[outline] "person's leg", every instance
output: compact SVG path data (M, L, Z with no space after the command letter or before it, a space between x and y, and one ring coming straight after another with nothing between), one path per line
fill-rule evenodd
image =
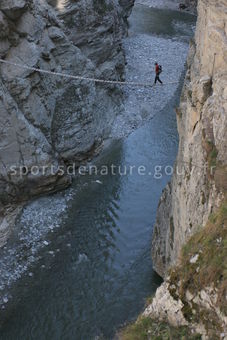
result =
M156 84L158 79L158 75L156 75L155 80L155 84Z
M160 79L158 75L158 80L162 85L163 83Z

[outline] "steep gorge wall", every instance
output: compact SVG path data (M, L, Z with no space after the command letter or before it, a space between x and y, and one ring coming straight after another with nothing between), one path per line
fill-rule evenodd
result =
M198 7L198 19L195 38L191 43L188 59L188 69L182 94L180 106L177 110L177 116L179 135L180 140L174 175L171 182L163 192L159 205L152 243L152 256L154 268L165 280L143 315L156 319L165 320L175 326L188 326L195 332L202 334L202 339L227 339L227 276L226 272L227 250L226 246L227 234L227 206L226 202L227 182L227 0L199 0Z
M154 228L152 247L152 255L154 268L161 276L165 276L169 268L176 263L181 249L189 237L193 235L197 229L205 226L209 216L219 205L227 188L226 178L227 152L227 34L227 0L218 1L212 0L206 1L200 0L198 6L198 19L195 40L191 42L190 50L188 58L188 68L180 105L177 111L178 128L180 140L174 175L172 181L164 191L159 205L156 224Z
M0 239L4 240L7 233L10 208L6 210L8 206L44 192L50 192L67 186L70 182L70 176L59 171L59 166L65 169L67 165L73 162L77 164L91 156L109 134L113 120L121 110L122 94L119 89L111 85L99 85L94 83L52 76L5 64L0 64L0 210L1 219ZM114 79L118 80L124 77L125 57L121 46L122 38L128 29L126 21L134 1L106 0L102 1L92 0L67 1L59 0L0 0L0 57L8 61L46 70L98 78ZM34 166L47 167L34 176L30 170ZM54 172L50 169L54 165Z

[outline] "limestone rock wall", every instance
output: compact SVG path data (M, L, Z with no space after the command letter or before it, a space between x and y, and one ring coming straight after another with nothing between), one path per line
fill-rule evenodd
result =
M227 0L198 0L198 19L195 38L191 43L188 59L188 69L182 94L180 106L177 110L178 127L180 140L174 175L171 181L163 192L159 205L152 241L152 256L154 268L165 280L158 290L152 302L147 308L143 315L167 321L174 326L188 326L192 331L201 334L203 339L227 339L226 290L225 264L227 256L225 244L226 240L227 147ZM220 254L224 258L218 262Z
M152 246L152 254L154 269L163 277L167 276L168 269L177 262L181 249L190 236L194 234L197 230L205 225L211 212L219 206L227 189L226 171L227 159L227 0L199 0L198 5L198 19L195 40L191 42L190 50L188 58L188 69L182 94L180 106L177 110L178 129L180 140L179 149L175 167L175 172L171 182L164 191L159 204L156 223L154 227Z
M58 166L64 167L71 162L79 163L93 154L110 132L112 122L121 109L122 98L120 90L113 86L99 85L92 83L47 75L0 63L0 210L2 211L5 206L44 192L48 192L59 189L70 183L70 177L59 171ZM0 57L8 61L56 72L62 72L78 75L111 79L123 79L125 59L121 45L121 40L127 29L125 20L130 11L133 0L126 5L124 1L110 0L99 1L93 0L66 1L60 0L0 0ZM45 170L34 176L29 172L32 166L47 166ZM51 164L56 169L54 173L50 170ZM18 173L19 167L23 171L22 175Z
M211 287L207 287L196 293L198 294L192 295L188 290L186 293L186 299L182 302L178 295L177 290L174 298L171 293L173 288L176 288L168 278L157 290L156 294L151 304L144 311L143 316L159 320L165 321L175 327L186 326L190 329L192 333L201 335L202 340L206 340L221 339L226 340L227 324L227 316L217 307L218 293ZM191 318L189 319L186 313L191 312Z

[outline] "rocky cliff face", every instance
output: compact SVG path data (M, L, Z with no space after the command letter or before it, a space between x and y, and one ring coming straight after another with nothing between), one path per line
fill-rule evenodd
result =
M178 156L176 162L175 171L172 181L164 191L159 206L156 223L154 230L152 248L152 257L155 270L164 277L170 267L176 263L182 246L195 232L199 228L205 226L209 216L220 204L227 187L225 172L227 163L227 108L226 104L227 78L227 31L226 27L227 13L227 0L217 2L212 0L206 1L200 0L198 6L198 20L195 39L191 44L188 59L188 68L180 106L177 110L178 127L180 140Z
M70 183L70 177L59 170L59 166L64 170L68 164L73 162L77 164L91 156L109 134L113 120L121 109L121 91L115 87L43 74L6 64L0 64L0 132L0 210L11 204L41 193L60 189ZM110 0L99 1L93 0L86 1L40 0L0 0L0 57L8 61L51 71L108 79L122 79L124 71L124 55L121 45L121 40L127 29L126 20L133 2ZM8 224L7 220L3 217L1 230L4 236Z
M227 25L227 0L200 0L198 4L198 19L195 40L191 42L190 50L188 58L188 69L182 94L180 106L177 110L177 116L180 141L173 179L164 191L159 204L156 223L154 227L152 246L152 255L154 268L165 280L164 284L159 288L151 305L147 309L144 315L156 318L165 319L176 326L187 325L202 334L204 339L226 339L227 329L227 298L226 294L227 280L225 265L227 258L226 240L227 236L227 210L226 203L227 181Z

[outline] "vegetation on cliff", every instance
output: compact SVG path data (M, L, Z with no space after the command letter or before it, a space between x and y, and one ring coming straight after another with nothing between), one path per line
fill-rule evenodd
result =
M135 323L132 324L125 328L119 336L119 340L145 340L149 339L156 340L169 340L173 339L192 340L197 340L201 339L201 336L197 334L192 334L188 328L183 326L179 327L174 327L166 322L160 322L159 320L155 320L148 317L140 316Z
M205 228L203 228L194 235L191 238L183 248L179 265L172 270L170 276L170 293L175 299L179 299L184 302L183 313L185 317L189 322L196 323L202 322L210 336L215 339L218 333L222 331L222 325L220 322L220 314L223 314L223 320L227 313L227 302L226 298L227 290L227 203L226 199L217 212L211 215ZM209 306L202 302L203 298L198 300L198 296L207 289L211 296Z
M211 214L207 225L192 236L182 249L180 260L178 265L171 269L170 274L167 280L168 284L168 290L175 301L179 303L183 317L185 321L185 326L173 327L169 321L166 312L166 319L158 312L160 319L158 321L154 315L145 313L137 319L137 321L124 329L118 337L123 340L162 339L201 339L200 330L202 334L206 333L210 339L219 339L219 336L225 332L225 319L227 315L227 302L226 298L227 292L227 202L226 199L215 213ZM152 300L148 302L152 306ZM171 301L169 304L171 309Z

